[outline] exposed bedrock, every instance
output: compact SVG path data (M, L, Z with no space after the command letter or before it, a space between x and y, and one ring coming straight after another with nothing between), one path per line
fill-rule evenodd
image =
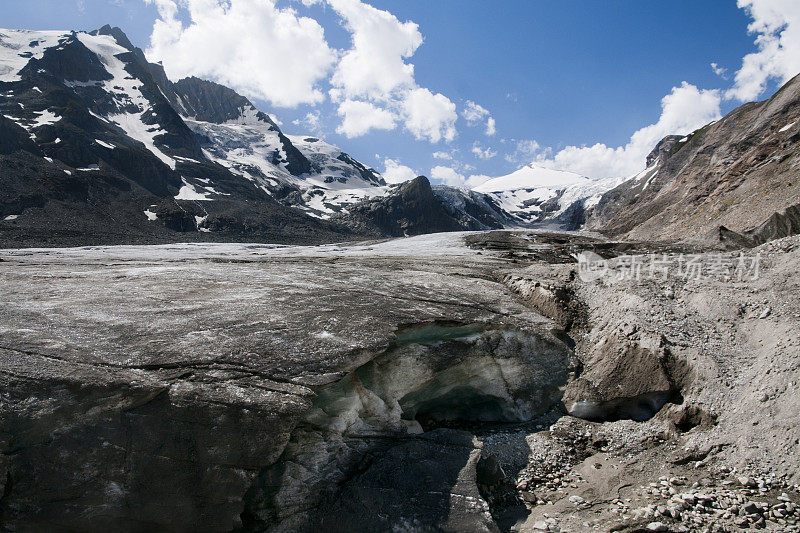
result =
M282 531L311 530L352 530L355 524L372 524L371 530L419 528L457 530L469 520L471 530L495 530L486 501L479 495L474 472L481 450L470 434L453 428L483 423L528 421L559 404L562 390L574 368L574 357L567 347L553 338L517 331L485 329L477 325L446 325L432 323L399 331L396 342L389 350L318 393L313 405L295 431L279 462L262 472L249 494L243 521L248 528Z

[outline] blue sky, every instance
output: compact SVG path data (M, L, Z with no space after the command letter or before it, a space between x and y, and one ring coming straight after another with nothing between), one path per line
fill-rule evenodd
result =
M3 0L1 26L16 28L90 30L107 23L121 27L138 47L150 48L154 22L175 6L178 25L163 30L147 55L152 59L163 59L170 75L194 73L230 84L280 120L288 133L316 133L381 171L389 165L399 175L413 171L455 184L475 184L485 177L505 174L537 158L542 165L573 170L595 177L625 174L643 163L643 150L672 129L691 130L750 99L767 97L797 67L790 53L783 71L768 72L755 82L744 74L736 78L744 56L762 54L747 26L753 21L766 20L760 34L773 37L792 53L786 30L794 20L790 12L782 25L769 18L797 9L782 0L741 0L746 10L731 0L654 2L595 0L561 2L521 1L427 0L279 0L274 8L257 7L258 0L234 0L245 17L218 24L219 18L195 8L194 17L184 8L197 0L150 0ZM361 53L352 55L350 69L338 68L353 39L362 39ZM264 36L288 24L299 41ZM232 64L244 41L256 49L225 71L218 64ZM195 24L198 35L206 33L204 23L218 32L209 40L180 33ZM359 119L343 130L344 110ZM471 101L479 106L471 121L465 118ZM489 116L497 126L495 135L486 135ZM217 60L212 66L197 59L212 54ZM295 65L301 71L285 73L285 64ZM259 70L268 73L256 81L251 74ZM656 125L633 139L632 134L650 125ZM292 90L279 91L279 84L291 84ZM294 53L298 41L309 47ZM316 79L314 69L328 71ZM411 77L403 66L414 65ZM411 93L420 96L412 106ZM386 83L397 75L396 85Z

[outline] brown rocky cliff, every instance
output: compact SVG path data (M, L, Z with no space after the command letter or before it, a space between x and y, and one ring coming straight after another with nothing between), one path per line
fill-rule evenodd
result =
M742 105L724 117L692 133L682 142L671 136L662 141L647 160L651 164L660 159L654 171L623 184L605 194L589 218L586 227L613 236L641 240L690 240L719 241L721 227L739 233L757 228L774 215L800 202L800 77L795 77L767 101Z

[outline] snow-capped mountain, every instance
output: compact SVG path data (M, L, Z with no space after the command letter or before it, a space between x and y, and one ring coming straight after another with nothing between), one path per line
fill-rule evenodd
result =
M353 234L348 228L321 220L359 200L386 193L386 186L381 176L332 145L308 136L286 136L272 119L228 87L193 78L171 83L160 65L148 63L142 51L134 47L121 30L107 26L95 32L46 32L0 29L0 241L8 244L83 244L99 242L147 242L175 240L174 232L182 232L182 239L301 241L339 240Z
M431 187L425 178L405 186L388 186L379 174L318 137L285 134L274 120L232 89L196 77L171 82L161 65L149 63L141 50L133 46L121 30L106 26L95 32L40 32L0 29L0 245L38 244L86 244L106 242L150 242L184 240L250 240L277 242L313 242L339 240L366 235L400 235L460 229L480 229L547 224L572 229L582 225L586 214L603 193L623 180L594 181L576 174L529 165L509 175L493 179L470 191L443 186Z
M387 190L386 183L378 173L357 161L341 150L315 137L298 135L286 136L268 115L259 111L245 98L227 88L212 82L195 78L187 78L173 84L159 74L160 83L189 128L198 135L206 158L223 166L231 172L248 180L284 204L302 210L315 217L327 218L352 204L364 199L385 194Z
M472 189L476 192L482 193L494 199L501 209L514 217L518 223L530 224L548 222L563 226L567 229L574 229L582 224L582 214L576 222L573 213L591 208L598 202L602 194L626 180L618 178L595 180L571 172L546 168L532 163L508 175L491 179Z

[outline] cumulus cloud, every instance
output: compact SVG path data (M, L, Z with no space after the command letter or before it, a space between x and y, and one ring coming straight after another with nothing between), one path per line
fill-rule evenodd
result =
M644 168L646 156L662 137L671 134L687 134L720 117L721 92L717 90L702 90L684 81L681 86L675 88L661 100L662 112L658 121L636 131L626 145L614 148L601 143L586 147L568 146L551 157L546 153L540 153L535 160L546 167L568 170L594 178L616 177L633 175Z
M440 93L434 94L426 88L417 87L406 94L402 104L402 112L405 122L406 129L418 139L428 138L432 143L436 143L443 139L449 142L453 140L456 134L455 122L457 117L455 104L446 97Z
M449 167L443 166L436 166L431 169L431 178L440 182L446 185L461 187L465 187L465 177Z
M369 102L346 100L339 105L338 114L343 117L343 121L337 128L337 133L343 134L349 138L360 136L365 134L373 129L386 130L390 130L395 128L395 117L391 112L377 107Z
M401 164L398 160L387 158L384 161L384 170L382 173L384 180L388 183L401 183L416 178L418 175L416 171L409 167Z
M434 158L442 160L452 160L453 158L452 154L445 152L441 151L437 151L432 154Z
M445 96L418 85L414 78L414 65L407 61L424 41L418 25L412 21L402 22L388 11L380 10L359 0L327 0L328 4L341 16L344 26L351 34L351 48L343 53L331 79L330 97L340 106L339 114L345 117L345 123L349 115L342 107L354 108L355 103L361 104L358 127L353 129L343 122L340 130L349 132L349 136L363 135L371 129L391 129L398 121L417 139L436 143L441 140L452 141L456 134L455 123L457 117L454 104Z
M492 178L484 175L472 175L467 177L450 167L444 166L436 166L431 169L431 178L443 184L455 187L468 188L473 188Z
M491 159L497 155L497 151L491 149L491 147L487 147L485 148L476 141L473 145L471 150L474 155L480 159L486 160Z
M738 0L738 7L745 9L753 20L748 27L748 31L756 36L755 43L758 51L746 55L743 59L741 68L736 72L733 86L724 94L728 98L744 101L754 100L759 97L766 88L768 81L773 80L784 83L800 72L800 3L795 0Z
M334 87L332 93L335 99L363 97L375 99L383 99L397 89L414 87L414 65L404 61L413 55L423 40L417 24L410 21L401 22L389 12L381 10L357 0L327 0L329 5L341 16L345 27L351 34L352 47L344 53L336 68L331 81Z
M248 96L266 100L275 105L290 107L321 102L324 96L318 84L326 78L336 62L337 55L325 40L323 28L313 19L300 16L290 7L278 8L274 0L144 0L158 7L159 18L154 25L147 54L150 59L162 61L169 76L174 79L193 75L212 79L229 86ZM184 26L181 15L189 20Z

